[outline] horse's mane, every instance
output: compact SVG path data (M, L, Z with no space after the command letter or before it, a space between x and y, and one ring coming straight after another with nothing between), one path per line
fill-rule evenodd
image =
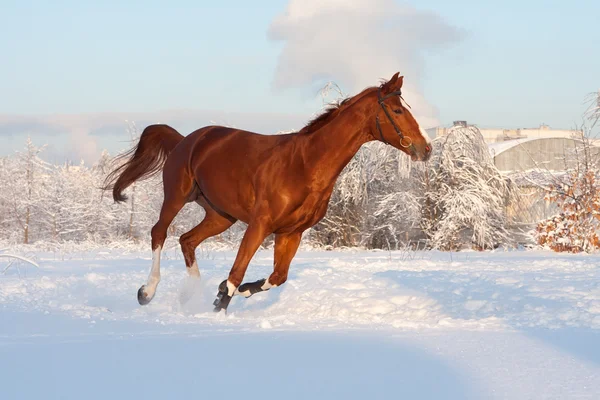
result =
M364 95L368 91L375 88L373 87L368 87L356 95L351 97L346 98L331 104L319 115L314 118L308 122L306 126L298 132L308 134L312 133L318 130L322 127L330 122L344 109L351 103Z

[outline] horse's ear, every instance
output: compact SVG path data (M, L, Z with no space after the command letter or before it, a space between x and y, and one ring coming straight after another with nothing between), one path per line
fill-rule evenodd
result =
M388 82L386 82L382 89L384 89L384 92L389 93L400 90L403 84L403 76L399 76L399 72L396 72Z
M396 81L396 86L397 90L400 90L402 88L403 84L403 80L404 76L399 76Z

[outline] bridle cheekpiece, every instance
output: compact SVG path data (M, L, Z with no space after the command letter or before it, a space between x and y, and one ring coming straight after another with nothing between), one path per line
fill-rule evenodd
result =
M379 86L377 94L378 98L378 102L396 132L400 138L400 145L405 148L412 147L413 143L411 138L404 135L391 116L385 104L385 100L389 98L394 96L398 96L401 98L402 94L400 90L392 92L382 97L381 94L381 88ZM379 119L379 114L376 117L376 125L380 135L381 141L386 144L390 144L384 138Z

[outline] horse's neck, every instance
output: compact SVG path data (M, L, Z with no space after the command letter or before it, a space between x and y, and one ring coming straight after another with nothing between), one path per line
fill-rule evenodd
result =
M365 113L360 107L353 107L346 110L332 121L320 129L303 137L306 141L305 162L315 175L315 183L323 188L332 186L341 172L364 143L373 140L368 133L368 125L369 119L364 117Z

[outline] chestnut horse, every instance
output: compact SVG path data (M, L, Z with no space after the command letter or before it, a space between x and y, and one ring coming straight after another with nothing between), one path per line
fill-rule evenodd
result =
M300 244L302 233L324 218L337 177L363 144L377 139L404 152L416 160L427 160L431 153L431 143L401 99L402 78L397 72L390 80L377 87L371 87L327 110L299 132L281 135L265 135L219 126L210 126L199 129L184 137L167 125L152 125L145 128L136 147L120 157L128 160L108 176L105 190L112 190L114 200L120 202L126 199L122 193L131 184L163 170L164 200L158 221L151 231L153 256L149 280L137 291L140 305L148 304L153 298L160 279L160 256L170 223L186 203L195 201L205 209L205 216L201 223L179 238L189 276L200 277L194 251L202 241L223 232L238 220L248 224L228 278L219 285L214 311L226 310L233 296L237 294L247 297L283 284L287 280L290 264ZM274 272L266 279L242 284L249 262L266 237L275 233L274 258Z

